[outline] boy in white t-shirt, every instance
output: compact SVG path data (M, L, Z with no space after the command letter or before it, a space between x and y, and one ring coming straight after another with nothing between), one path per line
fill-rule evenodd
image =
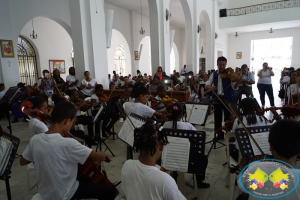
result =
M300 123L294 120L279 120L271 127L268 140L270 146L270 150L275 159L283 161L289 164L293 167L296 168L297 157L300 156L300 136L299 132L300 128ZM277 199L284 200L293 200L300 199L300 184L298 184L295 189L289 194ZM238 197L238 200L244 200L248 199L248 194L244 193ZM249 200L259 200L263 198L258 198L250 195ZM300 169L295 170L299 177L300 174ZM290 179L293 179L297 178L289 175ZM293 180L294 184L297 180Z
M135 129L134 134L134 143L133 148L135 152L140 152L140 156L139 160L130 160L126 161L122 169L121 187L127 199L132 200L178 200L182 200L186 199L181 193L178 189L176 183L173 178L166 173L161 171L156 167L156 163L159 159L161 157L164 146L168 143L166 134L164 130L160 131L158 129L156 126L150 123L147 123L138 129Z
M35 169L38 182L38 191L43 199L52 200L58 200L81 199L88 198L113 200L116 196L116 192L115 188L105 185L88 183L83 181L76 181L78 164L84 164L88 157L99 162L106 161L110 161L105 152L97 152L83 145L71 138L67 138L63 137L70 129L74 123L76 118L76 108L71 102L63 101L55 105L52 114L52 124L47 132L36 135L30 140L29 144L24 151L20 160L20 164L23 166L32 162L34 162Z
M70 67L69 70L69 74L66 78L66 83L69 87L67 88L70 90L75 89L77 84L78 84L79 80L77 78L76 80L75 73L75 69L74 67Z

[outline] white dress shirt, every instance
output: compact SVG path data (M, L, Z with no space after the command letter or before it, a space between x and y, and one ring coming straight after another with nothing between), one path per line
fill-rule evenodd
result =
M223 89L222 80L220 76L220 74L218 74L218 79L217 94L220 95L224 95ZM212 73L209 78L210 79L206 82L206 86L209 85L209 86L213 85L214 81L214 73ZM232 82L231 80L231 87L235 90L239 89L238 88L234 88L235 82Z

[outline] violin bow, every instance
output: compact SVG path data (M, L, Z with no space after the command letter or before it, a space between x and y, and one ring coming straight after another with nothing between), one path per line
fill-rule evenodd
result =
M110 98L112 94L115 89L116 88L113 88L108 98L109 99Z
M247 128L243 122L239 117L238 115L233 108L226 106L226 105L220 97L212 90L212 91L214 94L220 101L228 111L232 114L233 114L233 116L237 118L240 123L241 124L248 135L254 143L255 145L258 149L262 155L266 155L264 153L256 141L253 137L250 132Z

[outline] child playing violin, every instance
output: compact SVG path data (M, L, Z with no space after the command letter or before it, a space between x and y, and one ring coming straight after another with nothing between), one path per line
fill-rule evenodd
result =
M114 110L111 110L105 109L102 114L99 118L95 125L95 135L99 137L100 135L100 126L101 120L103 120L102 125L102 136L104 137L108 137L106 133L106 132L109 134L114 134L109 130L111 130L115 123L118 121L119 117L118 113L114 112ZM93 106L93 115L94 117L97 113L100 107L102 102L110 103L109 102L109 98L103 92L103 87L101 84L97 84L95 87L95 94L92 95L91 99Z
M64 137L75 122L77 109L71 102L63 101L55 105L52 114L52 124L47 132L38 134L32 137L20 160L20 164L23 166L33 162L35 169L38 182L38 191L43 199L52 200L56 200L83 199L88 198L113 200L116 196L116 192L114 188L109 186L98 184L94 184L76 180L78 169L78 163L84 164L88 157L100 162L109 160L108 156L103 152L96 152L73 139Z
M177 104L173 104L171 115L172 121L169 121L165 122L164 127L163 125L164 128L173 129L190 130L197 131L197 130L193 125L188 122L182 122L182 118L185 116L186 118L186 109L185 105L181 105L181 103L175 103ZM203 170L201 174L197 174L196 176L198 188L206 188L210 187L210 184L202 181L205 180L205 173L208 162L207 156L205 154L201 159L203 163ZM175 172L172 173L177 177L177 173Z
M165 86L162 86L162 85L157 88L157 97L156 95L155 99L162 103L160 103L156 104L153 108L157 108L155 109L159 112L164 112L166 109L167 105L179 102L175 99L170 98L167 94L166 96L166 91Z
M140 156L139 160L129 160L124 163L122 170L122 182L121 186L124 193L127 199L134 200L148 199L146 200L182 200L186 199L181 193L178 188L173 178L166 173L161 171L156 167L156 162L160 159L165 144L166 146L168 142L166 134L164 130L160 131L156 126L151 123L147 123L138 129L135 129L134 134L134 143L133 148L135 152L140 152Z

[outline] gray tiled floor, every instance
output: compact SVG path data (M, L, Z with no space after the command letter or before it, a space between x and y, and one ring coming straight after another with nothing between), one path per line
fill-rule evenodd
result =
M229 188L225 187L226 176L227 172L227 166L222 166L226 161L225 151L225 147L213 150L208 157L209 162L206 173L206 178L205 182L211 183L211 187L207 189L199 189L201 200L214 200L227 199ZM112 150L116 157L111 157L112 162L104 165L108 174L109 179L114 183L120 182L121 170L122 166L126 159L126 146L120 139L112 140L112 136L106 143ZM17 200L24 199L24 187L25 183L26 167L21 167L19 164L19 159L17 158L14 163L12 168L12 172L10 182L12 196L13 200ZM18 152L20 155L25 148L29 141L30 137L28 129L28 123L24 122L19 122L12 125L13 135L19 137L21 141L19 147ZM0 181L0 199L2 200L6 199L6 193L4 181ZM213 118L213 114L208 117L208 119L205 127L207 131L208 130L213 130L213 126L215 126L211 122ZM3 119L5 120L0 121L0 124L5 131L9 131L6 128L7 124L7 120ZM207 132L207 137L206 141L210 141L213 136L212 132ZM122 124L118 121L115 127L115 131L118 132ZM206 144L206 152L210 149L210 144ZM199 130L202 130L203 127L197 126L195 127ZM119 195L116 199L123 199L122 195ZM30 180L34 181L34 175L32 175ZM33 194L37 192L36 188L32 192ZM107 152L110 156L112 155L108 152ZM189 178L191 176L186 176ZM237 190L236 193L237 196Z

